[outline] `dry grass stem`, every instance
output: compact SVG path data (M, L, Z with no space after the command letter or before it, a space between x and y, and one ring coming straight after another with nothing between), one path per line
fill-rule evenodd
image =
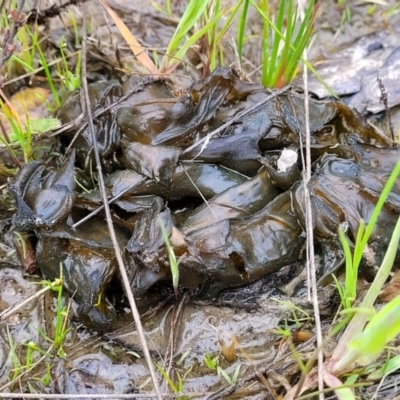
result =
M98 172L98 180L105 211L107 224L109 232L114 248L120 272L136 326L137 331L143 348L143 352L149 369L157 399L161 400L162 396L155 372L153 363L150 355L140 317L132 291L130 287L129 281L121 254L121 250L114 231L112 219L103 178L99 153L95 136L95 131L94 127L86 78L86 38L87 6L85 5L84 13L82 51L82 71L81 76L84 101L81 109L85 109L88 121L89 130L92 138L96 163L96 168Z
M50 286L45 286L47 287L43 288L33 295L29 297L23 301L7 310L3 311L0 315L0 321L7 319L8 317L16 312L22 308L27 304L30 303L37 298L51 289Z
M305 121L306 157L306 165L302 165L305 169L305 173L303 182L304 186L304 191L306 214L307 253L307 266L309 269L309 274L311 285L312 301L313 303L318 352L318 388L320 392L319 396L320 400L324 400L324 395L323 391L324 387L323 376L324 363L322 350L323 342L318 298L314 247L313 224L313 214L310 195L308 185L311 178L311 148L309 104L308 93L308 69L304 63L303 72L304 99ZM299 0L299 9L303 19L304 17L306 5L304 1ZM305 48L303 55L303 60L307 61L307 49Z

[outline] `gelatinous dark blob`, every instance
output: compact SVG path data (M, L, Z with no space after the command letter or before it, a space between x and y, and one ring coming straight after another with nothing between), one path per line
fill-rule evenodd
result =
M61 221L67 218L71 211L76 195L74 191L75 187L74 176L74 169L75 153L73 152L67 163L56 172L49 172L46 176L42 177L45 168L43 164L38 162L33 162L25 165L18 176L14 180L9 183L9 189L17 203L17 211L15 217L15 225L18 230L27 231L42 228L50 229Z
M145 196L154 195L162 197L165 200L180 200L186 198L203 198L208 199L232 187L242 183L248 180L246 176L218 165L194 163L183 163L175 169L171 186L166 186L154 181L146 179L143 175L137 173L131 170L125 170L116 172L110 175L105 179L110 198L125 193L126 195L121 200L128 200L126 196ZM77 206L84 207L91 209L101 204L101 197L99 191L91 191L93 192L80 194L77 202Z
M112 323L116 316L115 310L108 298L106 291L111 280L118 268L116 261L115 254L106 224L100 219L93 218L75 230L71 229L67 226L61 226L57 229L47 233L42 233L37 248L37 257L39 266L46 277L53 280L60 276L60 265L62 266L63 276L63 284L67 292L72 295L79 305L78 313L80 318L87 326L98 329L106 329ZM118 241L122 249L126 244L127 238L125 233L117 228L116 233Z
M357 157L361 157L360 162L340 158L334 155L327 156L318 167L318 173L314 174L309 185L312 203L316 240L326 244L330 242L331 249L335 247L340 251L337 235L339 225L344 224L348 226L348 234L351 240L355 241L361 218L368 223L370 219L384 185L400 157L400 150L391 148L379 149L372 146L362 145L359 149ZM380 215L368 242L377 266L381 262L399 214L400 206L400 183L398 179ZM303 187L300 183L294 190L294 207L300 222L304 226L304 212ZM321 277L331 274L338 265L334 259L334 263L326 263L322 266ZM380 166L372 160L382 160Z
M182 97L178 103L171 109L171 124L151 141L153 145L169 145L182 146L190 144L195 134L200 132L205 123L211 120L218 109L228 97L234 87L235 81L239 80L237 75L232 69L220 68L215 70L212 74L203 80L195 83L188 89L188 94Z
M196 209L194 213L190 215L180 228L186 234L213 224L216 222L226 219L238 218L254 214L275 198L278 194L278 189L272 184L266 169L263 169L260 173L248 181L228 189L222 193L212 198L205 204Z
M259 169L261 165L259 160L261 156L259 145L260 140L265 137L272 126L272 122L270 116L261 108L251 113L233 125L226 128L217 136L211 138L207 146L203 150L200 145L189 151L183 152L182 159L189 160L194 160L220 164L240 172L254 174ZM245 109L251 107L268 94L258 92L257 94L249 96L247 100ZM222 120L222 115L218 117Z
M260 211L250 217L238 219L224 220L200 230L195 231L188 236L195 244L198 253L202 260L210 279L206 286L208 296L213 296L224 288L242 285L270 273L277 271L282 267L298 260L301 254L301 250L305 240L301 227L297 222L297 218L291 211L291 197L289 191L279 196Z
M121 104L117 113L117 122L122 133L131 140L137 142L145 144L151 144L152 139L165 129L171 122L171 114L170 109L175 107L178 100L173 95L166 84L160 81L146 82L141 81L137 76L131 76L123 86L123 90L125 94L129 93L135 88L140 87L140 90L137 91Z
M100 154L104 159L111 154L119 145L121 138L120 130L118 126L114 110L110 110L93 120L97 145ZM88 85L90 103L94 114L98 111L106 108L115 102L122 94L122 89L117 81L111 81L107 82L103 81L94 83ZM88 170L90 160L94 161L92 137L89 129L87 127L79 136L76 140L74 147L77 151L77 159L81 166ZM80 103L80 91L72 93L67 99L59 111L59 117L64 124L75 120L81 115L82 111ZM75 132L67 132L67 136L69 140L73 139Z
M125 165L135 171L167 186L171 184L173 175L177 166L179 156L181 151L179 149L169 146L155 146L143 144L136 142L124 142L123 147Z
M303 148L305 126L304 95L290 91L270 99L271 92L260 86L241 81L232 69L217 69L208 77L192 84L180 98L175 97L167 82L131 77L124 86L125 97L117 104L123 90L117 82L99 82L89 87L96 129L96 140L101 153L105 174L106 195L109 200L118 241L123 252L132 291L142 312L171 291L172 276L168 253L160 226L162 220L179 264L181 288L201 288L201 295L211 298L224 289L249 283L304 258L305 224L304 189L302 179L302 164L298 159ZM67 164L50 173L42 162L28 163L8 186L17 203L15 227L21 230L34 230L37 237L37 260L44 274L51 279L57 278L62 264L65 288L79 302L79 319L89 326L105 329L112 326L116 314L108 294L118 277L115 256L104 217L96 216L73 230L72 225L102 204L102 197L88 165L92 159L92 138L85 129L73 145L83 171L79 171L79 181L93 190L89 193L75 186L75 161L73 152ZM317 277L323 280L344 262L337 231L339 226L347 227L348 238L354 242L361 218L368 222L384 185L400 157L399 148L377 148L388 143L362 117L341 103L333 101L322 102L309 99L312 160L312 175L309 186L313 211L314 237L320 264ZM364 262L369 265L378 265L382 259L400 211L400 180L397 180L372 233ZM75 93L70 96L60 111L63 122L70 122L81 114L79 95ZM70 141L76 132L70 132L67 137ZM113 108L102 114L111 103ZM121 141L120 130L126 137ZM400 262L400 251L395 262Z

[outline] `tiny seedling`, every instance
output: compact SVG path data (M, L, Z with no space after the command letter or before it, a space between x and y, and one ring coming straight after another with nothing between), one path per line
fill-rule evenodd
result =
M242 365L237 365L237 366L233 374L231 378L228 373L219 366L218 365L217 370L218 376L222 376L227 382L230 385L234 385L237 381L239 374L241 366Z
M17 378L20 373L21 369L21 364L16 354L15 349L15 348L11 333L10 333L8 325L7 326L7 336L10 350L9 355L10 356L12 361L13 367L12 371L13 373L12 377L8 378L12 381L13 381Z
M218 376L223 377L229 385L232 385L236 383L240 371L241 365L237 365L237 366L234 372L231 377L219 364L220 354L220 352L217 356L213 357L207 352L204 357L204 362L205 364L209 369L217 372Z
M170 266L172 275L172 280L176 299L178 297L179 274L179 272L178 262L175 255L174 250L169 240L168 234L165 227L164 223L160 218L159 223L162 234L167 250L169 257Z
M284 339L288 339L292 337L292 332L287 323L287 320L285 320L285 327L277 326L274 330L273 328L273 332Z
M57 356L64 359L66 355L63 349L63 344L67 335L70 329L66 327L68 320L69 310L72 302L68 302L68 306L64 306L62 294L63 287L62 286L62 281L63 277L62 270L62 263L60 263L60 278L57 278L54 282L46 281L42 281L41 283L57 293L56 304L56 319L55 334L54 339L50 339L43 331L39 330L38 331L46 340L52 343L57 352Z
M44 376L40 379L40 381L45 387L49 386L51 379L51 364L48 362L46 362L46 372Z
M77 61L75 68L75 72L72 72L69 68L68 64L67 57L64 50L66 47L65 38L62 36L59 47L62 61L57 65L57 74L63 86L67 89L67 93L70 93L80 88L80 81L81 59L81 52L78 53Z
M177 366L180 367L183 363L187 356L190 354L191 350L192 349L190 349L185 352L184 352L180 358L177 363Z
M186 381L187 376L191 371L193 369L193 365L187 370L183 376L180 375L179 371L175 370L175 371L177 378L177 382L173 382L167 372L160 364L156 364L157 368L164 378L169 386L175 394L179 394L183 392L183 386L185 379ZM188 397L182 396L176 397L180 400L188 400Z
M291 310L293 317L293 322L295 322L297 328L300 328L301 324L302 323L307 322L311 320L311 316L306 311L289 301L276 299L276 298L271 299L287 307ZM298 315L303 315L303 317L299 319Z
M204 357L204 362L207 367L212 370L216 370L217 368L218 367L220 354L216 355L218 356L213 357L207 352Z

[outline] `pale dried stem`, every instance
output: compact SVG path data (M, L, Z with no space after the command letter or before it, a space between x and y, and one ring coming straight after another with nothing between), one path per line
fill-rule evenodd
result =
M308 187L311 177L311 142L309 120L310 119L309 112L308 85L308 70L304 64L303 74L304 96L305 126L306 165L302 167L306 170L303 178L304 192L304 196L306 215L307 253L307 266L309 269L309 274L311 285L311 290L314 313L318 352L318 388L320 392L319 396L320 400L324 400L324 393L322 392L324 388L323 377L323 372L324 366L322 348L323 342L318 299L315 261L312 210L311 200ZM300 14L304 17L305 2L298 0ZM307 51L305 48L302 59L307 60Z
M29 297L23 301L9 309L10 310L6 310L0 314L0 321L7 319L9 316L15 313L22 308L27 304L30 303L37 298L51 289L50 286L45 286L47 287L43 288L33 295Z
M102 173L100 158L95 135L95 131L93 122L87 83L86 78L86 35L87 7L85 4L83 26L82 57L82 86L84 98L84 103L81 108L85 108L88 121L88 126L92 139L98 175L99 186L103 202L109 234L113 244L120 272L136 326L137 330L152 380L157 399L163 399L155 372L153 363L150 355L140 317L132 291L130 286L129 281L121 254L121 250L114 231L113 224Z

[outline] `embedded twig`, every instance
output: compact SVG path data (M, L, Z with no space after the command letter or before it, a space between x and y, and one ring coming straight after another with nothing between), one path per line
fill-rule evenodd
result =
M207 200L201 192L197 185L195 183L190 176L187 171L183 163L181 163L181 165L186 175L199 194L202 199L210 210L212 214L213 214L217 221L219 221L219 219Z
M162 396L153 365L147 344L139 313L136 304L129 282L127 274L121 254L121 250L114 231L112 219L107 197L101 166L101 162L96 139L92 113L91 109L87 82L86 79L86 39L87 33L86 29L87 17L87 9L85 5L84 11L83 28L82 53L82 71L81 75L84 100L82 107L86 109L89 130L92 140L98 176L99 186L104 206L106 216L106 220L110 236L114 249L120 272L136 326L137 331L143 348L143 352L149 369L157 399L161 400Z
M216 135L222 132L223 130L237 121L251 113L266 103L274 98L275 98L281 94L286 92L292 88L292 85L288 85L283 88L275 91L264 99L255 104L247 109L246 109L239 113L227 122L218 128L211 132L207 134L207 136L199 140L182 152L185 154L202 144L202 146L199 152L193 159L197 158L204 150L207 146L211 138Z
M75 229L82 224L97 214L105 208L104 204L103 204L80 220L74 224L72 226L73 229ZM116 196L112 198L108 201L108 205L109 205L120 198L121 197L132 189L133 188L127 188L127 189L123 191Z
M318 300L316 271L314 249L313 222L313 214L310 195L308 187L311 177L311 148L309 104L308 93L308 70L304 64L303 75L304 97L305 127L306 163L303 166L305 171L303 180L304 190L304 196L306 215L307 255L307 265L310 270L309 274L310 278L311 286L312 299L314 311L316 335L317 339L318 357L318 388L320 392L319 399L324 400L323 387L324 389L323 375L324 363L322 349L323 342ZM299 0L299 5L300 13L304 16L305 3ZM307 61L307 49L304 49L303 55L303 59ZM302 388L298 385L298 391Z
M397 147L397 143L395 139L392 121L388 104L388 95L385 89L385 87L382 81L379 76L378 72L377 79L377 80L381 94L380 101L384 104L385 108L389 131L392 144L393 147Z
M5 312L0 313L0 321L3 320L7 319L8 317L16 312L25 306L25 305L30 303L37 298L51 289L50 286L46 286L33 295L29 297L23 301L7 310L3 311Z

